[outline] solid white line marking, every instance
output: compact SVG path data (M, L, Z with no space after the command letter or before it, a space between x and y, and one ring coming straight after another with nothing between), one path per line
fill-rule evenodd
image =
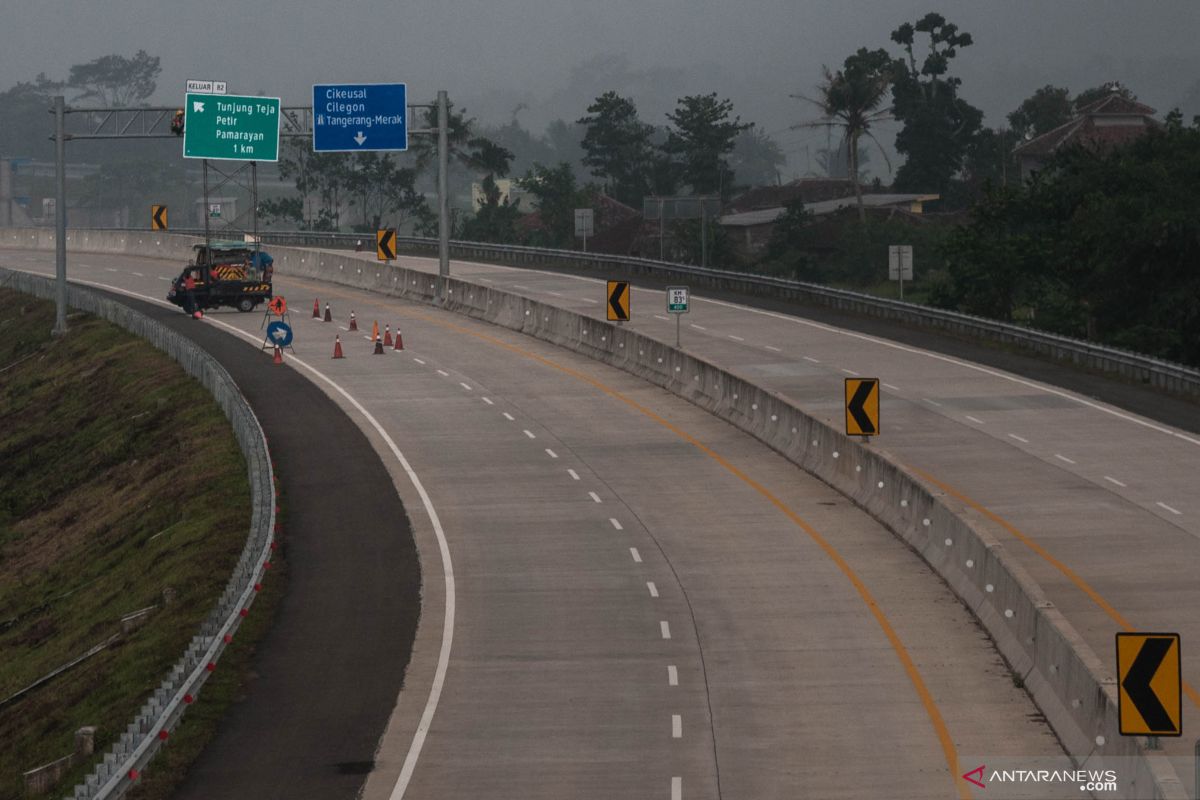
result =
M1110 476L1105 475L1104 479L1120 487L1124 488L1128 485Z
M652 315L657 319L659 319L665 321L669 321L668 317L656 314Z
M573 480L580 481L580 476L576 472L576 471L572 469L568 469L567 472L571 476Z
M671 639L671 634L669 624L665 619L660 622L660 631L662 639L667 640Z
M728 335L728 339L729 338L736 341L743 342L746 340L742 337L734 335Z
M782 349L780 348L769 345L765 345L765 348L772 351L777 352L782 352Z
M460 382L460 386L462 386L465 390L469 391L473 391L472 387L464 382Z
M671 778L671 800L682 800L682 777L676 776Z
M512 415L507 412L502 412L503 416L510 421L515 421L515 419Z
M705 331L707 330L707 328L693 323L688 324L693 328L698 330Z
M667 667L668 673L668 684L671 686L678 686L678 673L676 665L670 665Z
M847 374L856 376L860 374L852 370L845 368L841 368L841 372L842 371Z
M600 497L593 491L589 491L589 495L595 503L601 503L602 501Z
M446 371L439 369L436 371L441 375L445 377L449 377L449 373Z
M350 403L375 430L399 462L418 494L431 523L439 547L445 587L445 603L441 646L429 696L390 800L401 800L414 771L437 708L444 685L453 641L456 605L455 579L448 543L438 515L426 490L412 466L380 423L358 400L339 384L301 359L293 355L289 362L307 370L330 386ZM157 298L139 294L119 287L88 281L77 281L166 306L171 304ZM260 342L257 336L209 316L205 318L208 322L222 327L255 343Z
M654 582L647 582L647 586L649 593L652 598L658 598L659 594Z
M922 398L927 402L937 407L941 407L944 405L941 403L936 401L929 398Z
M966 419L967 419L978 424L984 424L984 422L977 418L970 415L966 415Z
M678 739L682 737L682 722L681 715L675 713L672 717L672 738Z
M1182 512L1164 503L1160 502L1156 502L1156 505L1170 512L1175 515L1182 515Z
M609 520L613 527L617 530L623 530L623 527L619 521L615 518L610 518Z
M637 563L642 563L642 559L636 547L631 547L629 549L634 562Z
M1019 436L1015 434L1009 433L1008 436L1013 439L1019 441L1023 443L1029 443L1029 440L1023 437Z
M494 405L493 401L489 398L485 396L481 398L483 402L484 402L489 405Z
M552 459L557 459L558 455L550 448L546 448L545 451Z
M1061 454L1056 453L1054 457L1066 463L1074 465L1078 462L1069 458Z
M523 432L527 437L531 439L535 439L537 437L529 430L524 428Z
M900 387L890 384L886 382L882 384L884 387L894 391L900 391Z

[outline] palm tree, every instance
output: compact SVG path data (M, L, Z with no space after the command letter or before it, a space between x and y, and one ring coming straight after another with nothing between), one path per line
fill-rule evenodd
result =
M797 124L792 129L824 127L841 129L846 147L849 174L854 186L860 221L866 221L859 178L858 147L860 138L866 136L876 144L891 170L890 160L871 130L873 124L891 118L891 108L881 108L889 92L890 76L887 70L879 67L870 68L859 65L853 56L847 60L846 69L834 73L823 66L824 81L817 86L817 98L811 98L801 95L791 95L817 107L823 115L820 119Z

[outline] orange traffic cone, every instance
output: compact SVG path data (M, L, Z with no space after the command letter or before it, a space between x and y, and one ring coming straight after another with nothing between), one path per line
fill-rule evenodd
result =
M329 323L327 322L332 322L332 318L329 304L326 302L323 321Z
M277 344L274 348L273 364L277 365L281 365L283 362L282 352L280 347Z
M385 333L383 341L383 345L386 347L391 347L393 343L392 337L390 331L390 325L385 325Z
M340 336L335 335L335 344L332 359L339 359L344 358L341 342L340 344Z
M320 319L321 316L319 308L319 304L318 299L314 299L313 311L312 316L314 318Z
M358 331L357 323L355 315L352 310L350 313L350 319L348 329L350 331Z
M379 338L375 338L374 343L374 347L373 354L384 354L383 343Z
M375 341L379 339L379 330L377 320L373 324L371 336L371 340Z
M402 350L404 349L401 332L398 326L395 338L394 350Z

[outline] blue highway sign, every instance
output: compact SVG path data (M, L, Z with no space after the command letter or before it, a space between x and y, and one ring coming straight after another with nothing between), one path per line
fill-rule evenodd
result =
M313 86L313 148L315 152L401 151L408 150L406 84L322 84Z
M267 327L267 338L274 344L281 347L285 347L291 344L293 337L293 332L289 325L280 321L272 321Z

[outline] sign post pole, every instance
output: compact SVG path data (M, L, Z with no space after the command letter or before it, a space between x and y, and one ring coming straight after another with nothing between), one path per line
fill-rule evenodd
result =
M53 111L55 115L56 199L55 203L56 257L56 322L52 333L57 337L67 334L66 313L67 289L66 284L66 192L65 169L65 98L60 95L54 97Z
M439 236L439 275L437 287L438 300L445 300L446 284L449 274L449 223L447 173L448 167L448 99L446 90L439 90L437 96L438 140L438 190Z

